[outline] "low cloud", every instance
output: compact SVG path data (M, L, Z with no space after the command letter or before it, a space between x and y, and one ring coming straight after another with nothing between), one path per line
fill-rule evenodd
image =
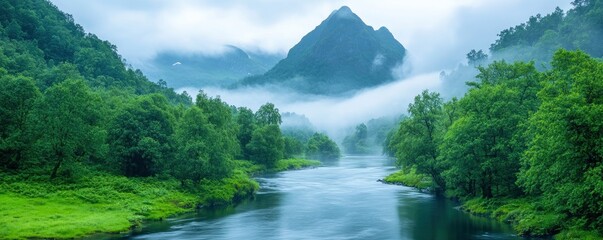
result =
M185 0L163 1L133 0L129 1L115 0L90 0L84 1L62 0L50 0L62 10L72 15L86 30L114 43L122 55L135 66L161 51L198 52L209 54L221 54L224 50L223 46L229 44L238 46L247 50L274 53L285 53L305 35L340 6L347 5L369 25L376 27L386 26L415 58L413 69L418 72L428 72L451 67L464 59L464 54L473 48L486 49L496 38L496 34L501 30L525 22L532 14L552 12L557 5L568 10L570 0L460 0L456 1L442 0L411 1L383 0L374 1L352 0L310 1L276 0L243 1L237 0Z
M438 91L441 84L439 73L424 74L397 81L374 88L361 91L350 97L330 97L295 94L285 90L278 90L272 86L265 87L245 88L232 90L217 88L207 88L202 90L210 96L218 96L229 104L247 107L255 111L263 104L267 102L273 103L283 112L293 112L305 115L318 129L335 135L344 130L359 123L384 116L398 116L406 111L408 104L413 101L414 97L424 90L429 89L433 91ZM200 90L193 88L184 88L177 91L187 91L190 95L195 94Z

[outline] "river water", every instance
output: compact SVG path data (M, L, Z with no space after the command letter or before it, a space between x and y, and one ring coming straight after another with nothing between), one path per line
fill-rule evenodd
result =
M203 210L195 214L152 224L128 237L136 239L329 239L335 240L354 239L518 239L513 235L511 227L486 218L471 216L458 210L455 203L406 187L382 184L376 181L395 171L392 161L384 157L376 156L348 156L334 162L326 163L321 167L296 171L290 171L258 177L261 187L255 198L225 209Z

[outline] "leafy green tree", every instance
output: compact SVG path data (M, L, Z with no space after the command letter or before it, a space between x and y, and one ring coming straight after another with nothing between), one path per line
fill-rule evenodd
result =
M518 182L529 194L542 195L553 210L583 221L586 227L593 229L603 229L603 152L603 122L601 118L603 112L603 64L582 52L571 52L560 49L555 55L552 65L554 69L545 75L542 83L544 88L537 94L542 103L535 114L529 120L529 135L532 139L528 143L528 148L522 159L522 166Z
M142 96L135 100L119 112L109 125L109 141L111 148L111 152L115 161L116 166L125 176L138 177L152 176L160 172L162 164L165 164L173 156L173 145L171 139L173 132L174 121L173 117L168 110L169 106L165 97L157 94Z
M254 113L249 108L239 107L237 113L236 117L239 131L238 130L237 138L240 145L241 153L241 157L244 159L249 159L250 155L249 150L246 146L251 140L253 132L256 128Z
M255 114L257 124L261 126L269 125L272 124L276 125L280 125L282 122L281 116L279 112L279 109L274 106L275 105L271 103L267 103L263 105L259 108L259 109Z
M441 98L438 93L431 93L425 90L420 95L416 96L413 103L409 104L408 112L410 116L401 121L398 131L394 137L394 141L390 143L396 150L397 163L405 169L416 167L417 171L431 176L439 193L446 189L446 183L442 175L443 167L439 159L439 152L438 148L445 130L442 126L441 122L443 118L443 103Z
M78 163L83 163L104 158L106 150L105 143L106 132L102 126L103 116L100 110L100 99L96 94L92 93L89 87L81 79L69 79L47 89L43 96L37 103L32 113L32 124L36 126L31 130L39 134L35 145L32 149L40 159L43 165L51 168L49 174L51 179L58 177L60 169L65 168L69 170Z
M504 62L496 62L485 68L480 68L479 83L472 83L473 88L457 103L462 112L460 118L453 122L448 131L440 148L441 156L447 167L444 175L448 185L448 189L453 195L462 196L479 196L487 198L521 194L515 184L521 153L525 150L526 140L524 136L525 124L531 113L535 111L539 103L536 96L539 86L539 75L532 63L522 63L508 64Z
M332 140L325 134L319 133L315 133L308 141L306 151L306 156L309 158L323 160L332 160L339 159L341 155L340 150L336 143Z
M177 156L168 166L174 176L182 181L190 180L197 184L202 178L215 179L220 179L229 175L232 170L232 155L228 150L223 148L221 141L221 137L218 133L208 121L202 110L195 106L187 109L177 126L175 137L177 145Z
M34 106L35 102L41 95L32 78L23 77L14 77L10 75L4 75L7 72L0 68L0 74L5 76L0 77L0 106L0 168L16 170L20 168L24 158L24 153L31 143L31 139L27 135L27 118Z
M284 136L283 138L284 142L284 158L292 158L298 156L303 155L304 151L304 144L299 140L293 137L288 136Z
M242 151L238 142L237 137L239 131L237 121L233 115L231 107L220 99L219 97L211 98L207 96L204 92L200 91L196 98L196 102L195 105L200 108L207 117L208 121L212 126L218 136L217 140L221 145L220 147L232 158Z
M277 161L283 158L284 142L280 129L277 125L273 124L269 124L261 127L258 127L253 133L251 140L247 146L250 152L250 156L251 160L258 163L263 164L269 167L273 167Z

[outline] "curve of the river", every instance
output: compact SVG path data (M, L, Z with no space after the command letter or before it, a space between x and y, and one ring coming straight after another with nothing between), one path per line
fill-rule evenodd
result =
M311 239L470 239L517 239L509 226L486 218L471 216L458 210L455 203L406 187L383 184L377 181L395 170L392 160L379 156L347 156L337 161L328 163L321 167L296 171L290 171L258 177L261 187L255 198L244 202L236 206L217 210L203 210L195 214L149 225L140 232L127 237L138 239Z

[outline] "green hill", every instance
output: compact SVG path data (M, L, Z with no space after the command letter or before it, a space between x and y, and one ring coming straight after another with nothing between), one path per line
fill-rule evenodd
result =
M285 57L277 54L271 54L247 52L235 46L226 46L226 50L223 54L215 55L211 55L195 53L161 52L148 62L144 64L141 68L151 79L156 80L162 79L166 81L168 85L175 88L186 87L227 86L231 85L241 79L252 75L263 74L271 68L280 60Z

